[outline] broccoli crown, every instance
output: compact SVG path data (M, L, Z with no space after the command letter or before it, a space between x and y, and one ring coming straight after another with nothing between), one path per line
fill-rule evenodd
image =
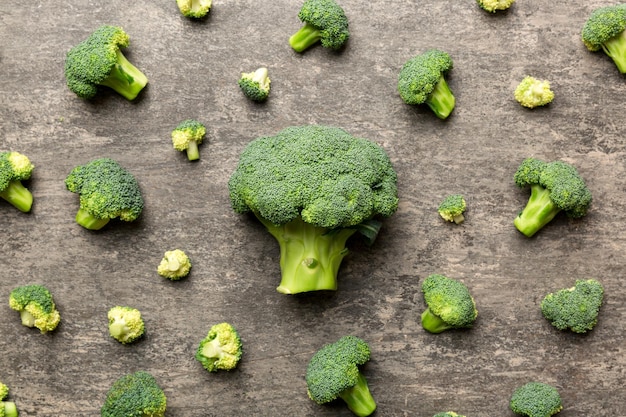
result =
M235 368L240 360L243 352L242 345L238 332L231 324L224 322L212 326L209 331L206 337L200 341L196 352L195 357L207 371L216 372L219 370L231 370Z
M191 261L184 251L178 249L171 251L166 251L162 259L157 268L158 274L171 280L180 280L188 275L192 266Z
M499 10L505 10L511 7L516 0L476 0L479 6L486 11L494 13Z
M111 336L118 341L124 344L131 343L143 336L145 329L143 320L140 311L134 308L126 306L115 306L110 309L107 314L109 331Z
M609 6L601 7L594 10L588 18L582 29L581 38L586 47L591 51L597 51L603 48L604 44L623 33L626 28L626 4L618 4Z
M562 404L560 396L557 390L550 385L538 382L529 382L515 390L510 400L510 407L513 412L529 417L549 417L559 412L562 408Z
M138 371L123 376L114 382L108 392L104 403L101 409L101 416L104 417L164 417L166 409L166 396L154 377L149 373L145 371Z
M269 97L271 80L268 76L268 72L267 68L262 67L251 73L242 73L241 77L238 82L240 88L246 97L254 101L259 102L266 100Z
M60 322L60 315L53 300L52 295L48 289L42 285L36 284L19 286L11 291L9 299L9 304L12 309L20 312L22 324L29 327L36 327L43 333L54 330Z
M311 36L315 38L314 43L319 40L323 47L338 50L349 40L348 21L343 8L334 0L305 0L298 14L298 18L306 25L299 31L306 32L307 36ZM299 36L295 33L294 37Z
M413 57L404 64L398 76L398 90L402 99L408 104L421 104L426 102L437 86L437 85L449 70L453 68L453 62L450 56L446 52L436 49L431 49Z
M465 416L457 414L457 413L450 411L446 412L442 412L435 415L432 417L465 417Z
M554 97L554 93L550 88L550 83L546 80L539 80L527 75L515 89L514 94L515 99L523 106L529 108L533 108L546 105L553 101Z
M585 280L577 280L574 287L563 289L545 296L541 303L541 310L545 318L549 320L553 326L560 330L569 329L576 333L584 333L593 329L597 322L599 311L603 301L604 288L597 280L591 279Z
M176 0L178 8L183 16L193 18L202 18L206 16L209 12L211 8L212 4L212 0Z
M34 167L27 156L17 152L0 152L0 198L2 198L23 212L29 212L32 206L33 197L29 190L25 188L21 181L26 180L30 178Z
M459 281L438 274L434 274L427 277L422 284L422 290L427 307L422 316L422 324L425 329L433 333L439 333L445 330L456 328L467 328L472 327L478 313L475 304L475 302L468 289L464 284Z
M446 197L440 204L438 208L438 212L444 220L458 224L463 222L464 218L463 214L466 208L466 202L463 196L459 194L454 194Z
M193 119L188 119L183 121L174 128L171 133L173 146L176 150L183 151L187 150L190 144L190 143L201 144L206 133L206 127L200 122Z

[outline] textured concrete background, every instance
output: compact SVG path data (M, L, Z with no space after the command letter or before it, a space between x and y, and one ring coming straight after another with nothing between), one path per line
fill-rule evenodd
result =
M351 416L342 403L319 407L307 398L303 372L314 351L348 333L369 341L373 359L363 369L379 408L375 415L425 417L450 409L470 417L514 416L507 406L513 389L533 379L558 387L564 402L563 417L626 416L624 336L625 168L624 102L626 83L607 56L587 52L578 34L592 9L614 2L598 0L519 0L508 13L492 15L480 10L473 0L394 0L387 2L341 1L350 22L351 38L345 50L335 54L319 46L299 55L286 42L299 27L299 0L215 0L210 18L196 23L181 17L173 0L133 1L64 1L0 2L0 149L25 152L37 167L28 185L36 198L31 214L23 214L0 200L0 298L0 380L8 384L22 416L95 416L112 381L130 371L148 370L158 379L168 396L168 416ZM275 292L279 281L278 246L256 220L231 212L226 183L244 146L255 137L272 134L289 125L330 124L379 143L387 150L399 175L400 208L386 223L374 248L354 239L342 267L337 293L293 297ZM63 74L64 53L101 24L121 25L132 38L125 54L151 81L136 103L106 91L88 103L67 90ZM527 156L574 163L595 195L589 216L576 222L560 216L530 240L515 230L512 220L528 199L528 192L517 189L511 178L519 163ZM73 222L79 201L62 182L74 166L103 156L113 157L135 174L142 187L146 205L141 220L131 225L113 222L100 232L88 232ZM434 46L446 50L456 63L448 78L458 104L448 121L438 120L428 109L406 106L395 91L398 71L407 58ZM418 322L424 303L419 288L424 276L438 272L466 282L476 300L480 315L473 330L428 335ZM588 276L602 281L607 292L597 328L585 336L556 331L540 314L539 304L544 295ZM56 332L45 335L22 326L7 302L11 288L28 283L44 283L53 293L63 320ZM239 329L246 351L237 371L209 375L192 356L211 324L227 320ZM106 311L115 304L135 306L143 312L148 332L141 342L125 347L107 336ZM197 164L171 148L170 130L184 118L196 118L208 125L208 135ZM549 107L528 111L513 101L513 89L526 74L551 80L556 97ZM247 102L236 85L240 74L263 65L269 67L273 90L267 104ZM187 280L175 284L158 277L155 269L164 251L178 247L187 251L195 264ZM464 193L468 202L467 222L459 226L444 223L435 212L440 199L452 192Z

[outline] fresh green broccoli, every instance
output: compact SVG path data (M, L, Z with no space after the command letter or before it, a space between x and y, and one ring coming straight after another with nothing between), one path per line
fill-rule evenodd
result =
M271 80L268 76L268 68L262 67L251 73L242 73L241 77L238 82L240 88L246 97L257 102L261 102L267 99L269 97Z
M382 147L368 140L354 137L342 129L324 126L310 125L286 128L274 136L258 138L249 143L240 156L239 164L228 182L232 207L238 213L253 212L280 244L281 282L277 290L282 293L291 294L319 290L337 290L337 274L342 260L348 252L346 242L357 230L373 241L381 223L372 218L378 215L385 217L392 215L398 208L397 177L389 159Z
M474 300L466 286L459 281L438 274L434 274L427 277L422 284L422 290L427 307L421 316L421 320L423 328L432 333L440 333L448 329L469 328L473 326L478 314Z
M10 292L9 302L10 308L19 312L22 324L28 327L36 327L43 333L53 331L58 325L61 319L60 314L56 308L52 295L48 289L42 285L35 284L17 287Z
M465 219L463 214L466 209L466 202L463 196L458 194L447 196L440 204L438 208L438 212L444 220L458 224L462 223Z
M555 388L548 384L537 382L529 382L515 390L510 400L510 407L512 411L518 414L529 417L549 417L557 413L563 409L561 398L558 392Z
M76 166L65 179L65 184L68 190L80 195L80 207L76 216L76 222L87 229L98 230L105 226L111 219L119 217L121 220L130 222L136 220L142 212L144 203L138 183L132 174L111 158L99 158L80 166Z
M15 403L11 401L4 401L7 397L9 392L9 388L4 384L0 381L0 417L18 417L18 411Z
M140 311L134 308L126 306L115 306L110 309L107 314L108 320L108 326L111 337L124 344L132 343L140 338L144 335L145 329L144 323Z
M243 352L242 344L237 330L231 324L224 322L212 326L209 331L206 337L200 341L196 352L195 357L207 371L216 372L219 370L232 370L237 366L242 356Z
M561 161L556 161L547 163L531 157L524 160L520 165L514 176L514 181L518 187L523 188L529 185L531 193L528 203L515 219L514 223L517 229L527 237L531 237L553 219L562 210L568 217L575 218L583 217L587 212L592 200L592 196L584 181L572 165Z
M186 17L199 19L207 16L210 11L212 4L212 0L176 0L177 5L182 15Z
M546 105L552 102L554 98L554 94L550 87L549 81L536 79L530 76L526 76L515 89L514 94L515 99L523 106L531 109L537 107Z
M189 119L182 122L174 128L171 134L174 149L181 151L186 151L187 156L189 161L198 160L200 157L198 145L202 143L206 133L206 127L197 120Z
M617 5L606 6L595 9L584 24L581 35L582 41L589 51L599 51L601 48L613 61L622 75L626 72L626 4L619 4Z
M131 416L144 417L165 417L166 405L167 400L164 392L155 379L151 374L145 371L138 371L123 376L115 381L107 393L105 401L101 409L101 417L127 417Z
M129 46L129 35L120 27L104 25L98 28L85 40L69 50L66 57L65 66L65 76L69 89L81 98L89 99L94 97L97 93L99 86L107 86L129 100L135 99L140 92L146 85L148 81L147 77L124 56L120 49Z
M180 280L188 275L192 266L191 261L184 251L178 249L171 251L166 251L163 258L157 268L158 274L173 281Z
M30 191L20 181L30 179L34 166L30 161L28 157L18 152L0 152L0 197L7 201L22 212L30 212L33 201L33 197Z
M479 6L484 10L493 13L500 11L509 9L513 4L516 0L476 0Z
M369 416L374 412L377 406L368 386L366 378L357 367L366 363L370 358L370 348L364 340L354 336L344 336L334 343L328 344L324 346L314 354L309 363L306 372L306 381L308 389L308 396L318 404L324 404L339 398L343 400L354 414L361 417Z
M564 330L569 329L576 333L584 333L593 329L597 322L599 311L603 301L604 288L599 281L592 279L585 280L577 280L574 287L563 289L545 296L541 303L541 310L545 318L550 321L553 326L560 330Z
M451 113L455 106L455 98L445 78L447 72L453 68L453 62L449 54L437 49L431 49L408 60L403 66L398 77L398 91L404 102L411 105L427 104L437 117L445 120Z
M289 38L289 42L292 48L297 52L302 52L318 42L324 47L336 50L340 49L349 39L348 22L347 18L343 9L335 0L305 0L299 12L298 17L304 24L300 29Z
M442 412L435 415L432 417L465 417L465 416L457 414L457 413L450 411L446 412Z

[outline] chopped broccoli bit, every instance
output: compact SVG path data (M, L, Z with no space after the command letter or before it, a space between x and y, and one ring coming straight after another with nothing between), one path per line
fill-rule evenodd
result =
M269 97L271 80L268 76L268 68L262 67L251 73L242 73L241 77L239 80L238 84L245 96L254 101L261 102L267 99Z
M28 157L18 152L0 152L0 197L8 202L22 212L30 212L33 201L33 197L30 191L22 184L21 180L28 180L31 176L34 166L30 161Z
M0 382L0 417L18 417L18 411L15 403L11 401L4 401L8 397L9 389L4 383Z
M182 15L186 17L199 19L207 16L210 11L212 4L212 0L176 0L177 5Z
M101 409L101 417L127 417L131 416L144 417L164 417L166 409L166 396L154 377L149 373L145 371L137 371L137 372L125 375L115 381L107 393L105 401Z
M552 102L554 98L554 94L550 87L549 81L536 79L530 76L526 76L515 89L514 96L517 101L523 106L531 109L537 107L546 105Z
M529 382L515 390L510 400L510 407L512 411L518 414L529 417L549 417L557 413L563 409L562 405L561 398L557 390L550 385L538 382Z
M239 362L243 353L242 344L238 332L231 324L224 322L211 327L206 337L200 341L196 352L195 357L207 371L216 372L219 370L231 370L235 368Z
M450 411L446 412L444 412L438 413L432 417L465 417L465 416L457 414L457 413Z
M191 261L184 251L178 249L171 251L166 251L163 258L157 268L158 274L171 280L180 280L188 275L192 266Z
M443 219L450 222L454 222L456 224L460 224L465 220L464 213L466 209L466 202L463 196L458 194L447 196L440 204L438 208L438 212Z
M626 4L618 4L595 9L588 18L582 29L581 38L588 50L593 51L598 51L601 49L611 58L618 69L622 74L626 73Z
M58 325L61 319L60 314L56 308L52 295L48 289L42 285L36 284L19 286L11 291L9 299L9 306L20 313L21 321L24 326L38 328L43 333L53 331Z
M202 143L206 133L206 129L204 125L196 120L189 119L182 122L175 128L173 130L171 134L173 146L177 151L186 151L187 156L189 161L198 160L200 157L198 145Z
M476 0L478 4L483 10L494 13L498 11L506 10L510 8L516 0Z
M569 329L576 333L584 333L593 329L597 322L600 308L602 304L604 291L603 286L597 281L593 279L577 280L574 287L563 289L545 296L541 303L541 310L545 318L550 321L553 326L560 330L564 330Z
M140 311L134 308L126 306L115 306L110 309L107 314L108 320L108 326L111 337L124 344L132 343L143 336L145 331L144 323Z
M434 274L427 277L422 284L422 290L427 307L421 316L422 325L424 329L432 333L440 333L449 329L468 328L472 327L477 317L478 312L476 308L475 302L468 289L464 284L459 281L438 274Z
M347 18L343 9L335 0L305 0L299 12L298 17L304 24L299 30L290 37L289 42L292 48L297 52L302 52L309 48L318 42L324 47L336 50L340 49L349 39L348 22Z

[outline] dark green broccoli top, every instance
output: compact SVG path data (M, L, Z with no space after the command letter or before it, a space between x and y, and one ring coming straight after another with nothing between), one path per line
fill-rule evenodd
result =
M438 333L445 330L455 328L467 328L472 326L478 314L474 300L466 286L459 281L438 274L434 274L427 277L422 284L422 290L427 307L422 316L422 323L425 329L433 333Z
M513 412L529 417L549 417L559 412L562 408L561 398L556 388L544 383L536 382L530 382L515 390L510 400L510 407Z
M105 401L101 409L101 417L164 417L166 408L166 397L163 391L153 376L149 373L145 371L139 371L123 376L113 383L107 394Z
M50 292L46 287L38 284L34 284L30 285L26 285L18 287L12 290L10 294L11 306L15 309L21 310L25 309L28 304L36 305L44 313L48 314L54 311L56 307Z
M305 0L299 12L298 17L301 21L313 27L319 31L319 40L323 47L334 49L338 49L342 47L349 38L348 21L343 9L335 0Z
M593 11L584 25L582 30L581 37L583 42L588 49L592 51L599 51L607 41L621 34L626 28L626 4L620 4L597 8Z
M446 52L436 49L431 49L408 60L403 66L398 77L398 90L402 99L408 104L420 104L425 103L428 98L435 89L440 80L449 70L453 68L453 62L450 56Z
M593 279L577 280L574 287L566 289L562 289L556 292L546 295L541 304L541 310L543 314L551 323L555 327L560 330L569 329L576 333L584 333L593 329L597 322L599 311L603 301L604 290L602 285L597 281Z

